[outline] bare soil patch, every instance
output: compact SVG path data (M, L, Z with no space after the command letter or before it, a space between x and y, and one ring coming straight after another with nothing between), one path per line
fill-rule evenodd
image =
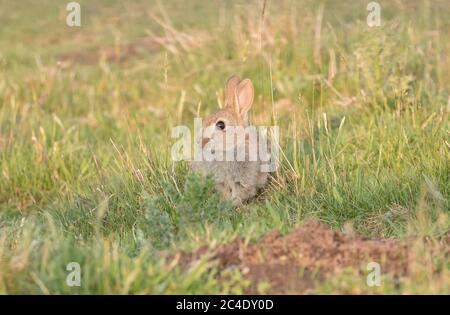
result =
M281 235L279 231L273 230L253 243L246 243L239 237L230 243L221 245L211 249L204 247L192 252L182 252L180 258L181 264L185 267L205 254L211 255L211 259L215 261L221 270L229 268L238 268L244 276L251 283L247 293L257 293L257 286L259 282L264 281L270 283L269 293L301 293L313 288L317 280L323 279L329 274L338 272L347 267L353 267L359 270L366 267L369 262L379 262L383 273L388 273L395 277L409 276L411 260L415 257L412 250L414 239L372 239L346 234L333 230L326 225L317 221L307 221L306 223L294 229L285 235ZM449 237L442 239L448 255Z
M163 49L173 54L177 54L181 51L188 51L202 46L209 38L204 32L186 33L174 31L167 36L155 36L155 35L139 38L129 43L116 45L108 47L99 47L86 50L71 52L59 56L61 62L65 64L76 64L89 65L96 64L102 60L108 63L115 63L119 64L139 55L159 52Z

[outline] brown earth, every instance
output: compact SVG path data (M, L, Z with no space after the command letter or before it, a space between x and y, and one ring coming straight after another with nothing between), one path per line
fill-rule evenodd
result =
M297 293L306 292L314 287L314 283L332 273L336 273L347 267L353 267L357 270L364 270L369 262L378 262L383 273L388 273L395 278L407 276L410 272L410 264L416 257L412 250L414 239L370 239L334 231L326 225L317 221L307 221L306 223L294 229L284 236L276 230L270 232L253 243L246 243L239 237L227 244L220 245L214 248L203 247L193 252L184 252L180 254L180 261L182 266L187 266L205 254L211 255L211 259L216 262L220 270L231 268L239 268L242 274L251 284L246 293L258 293L257 286L262 280L271 284L268 293ZM449 238L443 240L447 255L449 246Z
M173 31L172 33L166 36L155 36L155 35L139 38L129 43L106 47L100 47L63 54L59 56L60 63L66 66L73 64L91 65L96 64L103 59L106 63L122 63L133 57L147 53L153 53L158 52L164 49L174 54L196 48L201 46L210 38L203 32L199 32L190 34L186 33Z

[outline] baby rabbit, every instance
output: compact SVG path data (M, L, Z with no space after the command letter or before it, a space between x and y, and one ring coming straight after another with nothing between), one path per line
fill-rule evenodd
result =
M199 161L191 161L190 169L205 175L212 174L216 187L222 198L231 200L234 206L238 206L244 201L255 196L258 188L264 186L268 179L268 171L262 171L261 165L269 160L267 138L261 133L257 133L256 128L249 125L248 118L248 112L253 103L254 95L254 89L251 80L247 79L241 80L238 76L234 75L227 80L224 107L219 109L204 120L202 126L201 131L196 143L202 150L204 156L208 148L210 149L209 159L204 157ZM256 154L261 142L265 142L266 154L263 162L260 154Z

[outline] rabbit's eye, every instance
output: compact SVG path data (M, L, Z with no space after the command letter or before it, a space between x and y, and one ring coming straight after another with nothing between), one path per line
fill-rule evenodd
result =
M220 129L220 130L224 130L225 129L225 125L224 121L221 120L216 122L216 127Z

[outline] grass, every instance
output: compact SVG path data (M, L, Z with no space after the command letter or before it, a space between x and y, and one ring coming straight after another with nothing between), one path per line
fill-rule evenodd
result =
M234 1L190 1L182 6L179 1L96 1L81 1L82 27L72 28L65 26L65 4L51 1L0 1L0 23L5 26L0 35L0 293L242 293L248 284L238 272L232 271L226 282L217 280L217 270L204 260L186 271L164 254L228 241L239 234L251 240L275 227L286 231L312 216L339 230L349 223L358 234L374 237L402 237L408 235L434 235L448 230L450 203L450 99L448 89L450 82L450 5L445 1L382 1L382 26L368 28L366 2L306 1ZM191 127L198 110L203 117L214 110L222 96L225 79L234 73L253 79L256 91L251 117L254 124L280 125L281 164L270 184L259 196L236 211L217 198L210 182L188 174L186 164L170 161L171 128L182 123ZM399 285L389 284L375 290L367 287L360 278L345 273L319 285L315 293L340 292L413 293L449 293L448 271L432 277L427 269L439 260L445 270L450 269L448 258L438 256ZM82 265L81 287L66 286L66 265L73 261Z

